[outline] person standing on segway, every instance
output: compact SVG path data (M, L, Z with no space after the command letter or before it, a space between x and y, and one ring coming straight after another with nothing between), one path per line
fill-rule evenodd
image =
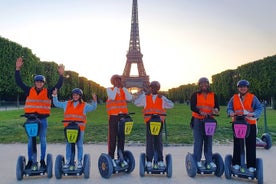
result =
M77 164L77 168L80 169L82 168L83 148L84 133L86 126L87 119L86 116L87 112L94 111L97 107L97 98L95 94L92 94L92 98L93 100L91 104L89 104L83 101L82 96L83 98L83 91L79 88L74 88L72 91L72 100L61 102L58 99L57 94L57 90L56 88L53 92L53 103L56 107L65 109L64 110L64 120L73 121L79 120L81 123L78 124L80 128L80 134L77 142L76 143L78 150L77 157L78 161ZM65 163L63 167L67 169L70 165L69 166L72 154L71 156L71 145L67 140L66 145L66 159ZM68 124L66 121L64 125L65 128Z
M23 83L21 78L20 71L24 63L22 57L18 57L16 61L15 79L16 83L25 93L27 97L24 108L25 114L37 114L39 119L41 123L39 133L41 149L40 164L40 168L46 168L45 159L46 149L47 145L46 138L48 122L47 123L47 118L50 114L51 103L52 93L53 89L57 88L57 89L61 88L63 83L64 65L61 65L58 67L59 79L56 85L52 88L45 88L46 78L42 75L34 75L34 86L30 87ZM25 168L28 169L33 168L31 167L37 168L37 154L33 153L32 142L32 138L28 136L28 162Z
M212 116L213 113L218 115L219 111L219 103L216 94L210 90L210 86L209 81L206 77L203 77L198 80L199 91L194 92L191 96L190 105L191 110L192 114L191 126L193 130L194 146L193 150L195 159L197 163L197 168L204 169L205 167L213 169L217 167L215 163L212 160L212 136L206 136L204 133L204 125L203 120L209 116ZM202 153L202 147L204 147L204 154L206 161L206 166L203 165L201 161Z
M112 158L113 166L116 168L117 164L114 158L114 154L116 147L116 141L117 143L117 155L119 159L119 151L120 149L123 153L124 151L124 145L125 139L120 136L118 136L118 123L121 117L120 118L119 114L124 114L128 113L127 102L132 100L132 96L128 90L124 87L121 80L121 76L120 76L116 74L111 77L111 84L114 86L112 87L107 88L107 94L108 98L106 102L106 107L108 115L109 122L108 129L108 153L111 158ZM124 160L123 163L119 163L124 167L125 167L129 164Z
M249 172L255 172L256 164L256 139L257 127L256 129L257 120L260 116L263 110L263 107L261 103L255 95L249 92L249 82L246 80L241 80L237 82L238 94L234 94L228 103L227 108L227 113L232 119L234 123L236 115L246 115L245 119L250 125L250 131L249 136L245 139L246 151L246 159L247 167ZM233 136L234 142L233 155L232 164L234 170L239 170L241 164L240 155L241 151L239 139Z
M174 107L174 103L161 94L158 93L160 89L160 83L157 81L152 81L149 86L149 92L146 92L146 95L143 91L134 102L135 105L140 107L144 107L143 112L144 116L144 120L146 124L146 167L150 170L152 169L153 165L152 162L154 155L154 148L156 148L158 158L158 166L154 166L159 168L164 170L165 166L163 159L163 151L162 134L160 133L158 136L155 136L150 133L149 123L151 118L150 116L145 116L145 114L165 114L166 110L164 109L172 108ZM165 117L161 116L162 123L164 123ZM160 131L161 133L163 126L162 125Z

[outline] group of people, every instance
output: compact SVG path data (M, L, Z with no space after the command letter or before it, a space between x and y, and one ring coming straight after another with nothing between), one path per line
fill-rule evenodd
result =
M78 120L83 123L80 126L81 133L77 143L78 152L77 157L78 160L77 167L82 167L83 141L86 124L86 114L91 111L97 109L97 99L96 94L92 94L92 103L87 103L82 100L83 92L79 87L72 90L72 99L67 101L62 102L58 100L57 95L58 89L60 89L63 83L64 66L58 66L59 79L56 85L51 88L44 88L46 81L45 77L37 74L34 78L34 86L30 87L24 84L21 79L20 70L23 65L23 58L19 57L16 62L15 80L18 85L25 93L27 97L24 109L26 113L36 113L41 121L40 132L41 155L40 158L40 167L46 167L45 163L47 124L47 118L50 114L51 100L56 107L64 109L64 120ZM141 92L136 98L125 88L119 75L113 75L111 78L112 87L107 88L107 96L106 107L108 115L108 154L113 160L115 166L115 158L119 153L115 157L115 150L124 150L124 139L118 136L118 123L120 119L119 113L128 113L127 101L132 101L136 106L143 107L144 120L147 130L149 125L150 118L145 115L151 113L162 114L166 113L166 109L173 108L175 103L159 93L160 85L159 81L152 81L149 85L149 89ZM209 116L218 115L220 110L218 99L216 94L210 90L210 84L208 79L204 77L198 80L199 90L193 93L190 100L190 106L192 113L191 126L193 130L194 144L194 155L197 162L197 167L206 167L200 162L202 155L202 148L208 166L213 168L217 166L212 160L212 136L207 136L203 134L203 119ZM241 114L246 115L246 120L250 125L250 134L246 139L246 154L248 170L253 172L256 167L256 123L262 112L262 105L256 96L249 92L249 82L246 80L240 80L237 84L238 92L230 100L227 106L227 114L235 120L236 115ZM163 160L163 152L162 135L156 136L152 136L149 131L146 131L146 167L151 168L154 155L154 148L156 148L158 160L158 167L165 167ZM233 169L239 169L240 165L240 148L237 140L234 136L233 163ZM28 140L28 159L27 168L37 163L37 155L32 152L31 137ZM70 145L67 141L66 148L66 159L64 167L69 167L70 156ZM161 118L163 123L165 118ZM68 122L63 125L67 126Z

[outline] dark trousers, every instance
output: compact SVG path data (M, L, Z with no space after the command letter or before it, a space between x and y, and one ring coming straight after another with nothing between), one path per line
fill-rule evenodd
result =
M197 162L198 162L201 160L202 154L202 149L204 146L204 155L207 163L210 163L212 160L212 136L206 136L204 132L205 132L205 129L203 121L197 118L193 118L193 130L194 142L194 146L193 153L194 151L194 156Z
M118 123L120 119L120 117L115 115L110 115L109 118L108 139L108 153L112 159L114 159L114 155L116 147L116 142L117 144L117 155L119 158L119 150L121 150L123 154L124 150L124 143L125 141L124 136L118 136Z
M237 165L241 165L241 158L240 160L241 149L245 149L246 155L246 163L248 168L251 167L257 168L256 167L256 125L250 125L250 131L249 136L245 139L245 148L241 148L241 141L244 141L243 139L238 139L234 137L234 142L233 157L232 164L234 165L239 164Z
M150 128L150 123L146 123L146 153L147 161L152 162L155 153L156 155L157 153L157 161L163 161L163 149L162 136L162 132L163 124L160 129L160 134L155 136L156 135L151 135ZM157 151L156 152L156 153L153 152Z

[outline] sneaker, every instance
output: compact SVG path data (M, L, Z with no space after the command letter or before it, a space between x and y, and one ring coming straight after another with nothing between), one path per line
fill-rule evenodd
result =
M167 168L166 167L163 161L159 161L158 164L158 168L163 169Z
M214 162L210 162L209 166L210 164L210 168L215 169L217 167L215 163Z
M70 165L70 161L66 161L63 167L64 169L68 169Z
M202 169L205 168L202 163L203 162L197 162L197 167Z
M255 168L251 167L249 167L248 170L250 173L254 173L255 172Z
M45 169L46 169L46 165L44 160L40 160L40 168Z
M82 162L80 161L78 161L77 165L77 169L81 169L82 167Z
M146 164L147 169L152 169L152 162L147 161Z
M113 167L117 167L117 164L115 159L112 159L112 161Z
M31 169L31 167L33 163L33 162L29 160L26 166L25 165L25 169Z
M127 167L128 165L128 163L124 160L125 161L121 162L121 167Z
M233 170L238 171L240 168L240 166L236 164L232 166Z

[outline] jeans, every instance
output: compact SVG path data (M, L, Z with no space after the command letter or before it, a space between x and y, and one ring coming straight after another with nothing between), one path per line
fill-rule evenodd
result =
M48 123L46 118L42 119L40 119L41 122L40 127L40 131L39 135L40 139L40 145L41 153L40 160L44 160L45 159L46 151L46 147L47 141L46 143L46 138ZM32 138L30 137L28 137L28 159L33 161L33 163L36 163L37 161L37 153L33 153L33 146L37 146L32 144Z
M204 155L207 163L210 163L212 160L212 136L206 136L204 132L205 132L205 129L204 124L201 120L197 118L193 118L193 127L194 145L194 156L197 162L198 162L201 160L202 154L202 147L204 147Z
M83 143L84 135L84 131L80 131L80 133L77 143L76 141L77 151L77 156L78 162L81 162L82 161L83 153ZM66 161L70 161L72 156L71 149L71 145L72 147L71 143L66 142ZM72 158L73 160L75 159L73 158Z

